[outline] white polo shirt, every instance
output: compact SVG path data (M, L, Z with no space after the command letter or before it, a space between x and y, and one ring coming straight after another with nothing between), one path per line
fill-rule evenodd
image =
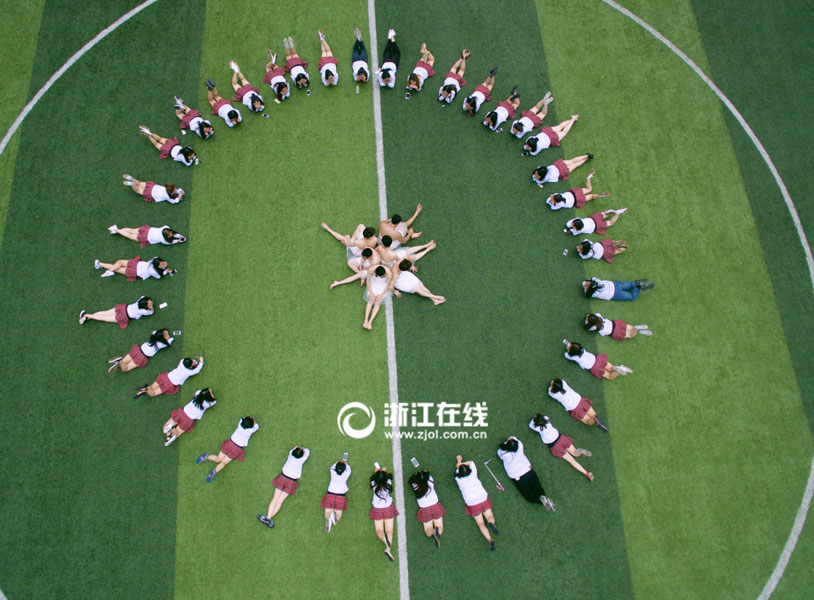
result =
M306 448L302 448L304 454L299 458L297 458L293 455L294 449L290 450L287 460L282 469L282 474L291 479L298 480L301 476L304 463L308 458L310 454L310 450Z

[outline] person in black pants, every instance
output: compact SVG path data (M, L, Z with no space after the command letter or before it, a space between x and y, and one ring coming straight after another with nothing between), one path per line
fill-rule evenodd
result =
M395 88L395 77L400 61L400 51L395 40L396 32L391 28L388 32L388 41L384 49L381 69L379 70L378 77L380 87L384 87Z
M353 30L356 38L352 52L352 70L354 78L358 83L366 83L369 79L370 73L368 63L368 56L365 44L362 40L361 33L358 27Z
M556 511L556 505L547 497L536 473L533 469L530 462L524 453L522 442L516 436L511 436L501 443L497 452L498 456L502 461L507 475L528 502L542 504L547 510Z

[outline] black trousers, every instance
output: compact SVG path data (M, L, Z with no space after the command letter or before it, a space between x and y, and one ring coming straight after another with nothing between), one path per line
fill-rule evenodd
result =
M512 480L517 488L528 502L535 503L541 503L540 496L544 496L545 492L535 471L531 469L518 480Z
M398 47L395 41L388 40L383 53L383 64L386 62L393 62L398 68L400 60L400 52Z
M360 40L356 40L353 47L352 56L352 63L359 60L363 61L368 62L368 56L364 42Z

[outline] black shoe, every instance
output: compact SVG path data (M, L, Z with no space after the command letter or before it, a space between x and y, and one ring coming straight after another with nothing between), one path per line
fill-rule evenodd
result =
M384 553L390 562L394 562L394 558L389 550L385 550Z
M650 280L646 279L640 279L638 280L634 280L634 285L637 287L641 287L641 285L646 283Z
M587 154L588 160L592 160L594 158L593 154L589 153Z
M609 431L606 425L597 417L595 417L597 427L602 431L606 433L610 432Z
M257 519L262 523L268 527L273 529L274 525L273 520L268 518L266 515L257 515Z
M489 544L490 551L494 551L495 549L495 543L494 541L490 541Z
M438 528L435 528L435 532L432 536L435 545L437 549L440 549L440 537L438 532Z
M515 85L511 91L509 96L513 96L517 95L519 89L518 85Z
M651 289L655 287L655 283L648 283L649 280L637 280L635 283L636 287L643 291Z
M205 85L210 91L215 89L215 85L213 79L209 78L205 81Z
M490 77L494 77L495 75L498 71L498 67L496 64L490 72Z
M499 531L494 524L495 523L487 522L487 526L494 535L499 535Z

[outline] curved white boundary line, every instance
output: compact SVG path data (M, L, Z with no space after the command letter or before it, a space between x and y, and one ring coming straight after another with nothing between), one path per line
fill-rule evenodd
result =
M705 73L684 53L658 31L635 14L612 0L601 0L606 4L628 17L651 34L666 46L694 71L715 94L736 119L759 152L775 180L780 190L793 221L804 250L810 278L814 289L814 259L798 214L785 184L766 150L749 125L734 105ZM812 458L809 476L804 495L789 536L776 566L760 595L758 600L767 600L775 590L787 566L803 528L814 494L814 458Z
M12 137L16 132L26 117L30 113L41 98L56 82L65 72L99 42L128 20L159 0L147 0L123 15L89 41L55 72L27 104L7 132L0 143L0 156L2 155Z
M399 514L397 518L397 530L400 600L410 600L408 567L406 513L404 493L400 428L398 419L391 419L393 464L395 484L395 501ZM381 220L387 219L388 214L384 157L380 89L374 75L378 70L375 0L368 0L368 10L370 45L371 73L373 77L369 82L373 92L374 123L375 133L379 207ZM389 297L385 302L385 309L389 390L389 404L399 404L394 321L392 301Z

